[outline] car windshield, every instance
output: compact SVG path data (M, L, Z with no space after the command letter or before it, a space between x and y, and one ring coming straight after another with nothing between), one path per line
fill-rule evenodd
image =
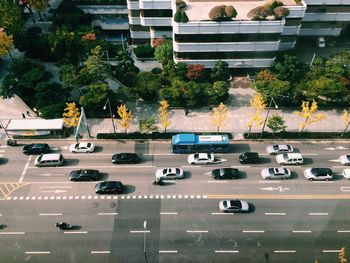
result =
M196 158L196 160L199 156L199 154L197 152L195 155L194 153L194 158Z
M178 168L175 169L176 173L176 174L180 174L180 169Z
M90 148L91 147L91 143L87 143L87 145L86 146Z
M320 176L325 175L329 173L329 170L325 168L312 168L312 174L314 174L316 176Z
M273 145L273 149L275 150L279 150L279 145Z
M241 202L238 200L231 200L230 203L231 208L232 206L236 207L241 208Z
M274 174L275 172L275 168L269 168L268 170L270 174Z

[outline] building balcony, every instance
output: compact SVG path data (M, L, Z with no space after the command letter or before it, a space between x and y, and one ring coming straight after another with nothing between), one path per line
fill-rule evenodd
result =
M283 35L299 35L300 30L301 26L285 26L283 31L282 34Z
M94 15L109 14L128 14L128 10L126 5L107 5L109 6L101 5L79 5L79 9L80 7L85 13Z
M306 10L306 6L305 4L302 6L287 6L288 10L289 8L289 13L288 18L300 18L304 17L304 15Z
M275 61L275 57L270 59L222 59L222 61L225 61L228 65L229 68L266 68L271 67L272 63ZM180 59L174 58L175 63L183 62L187 64L187 65L192 64L200 64L204 65L205 68L213 68L215 64L216 64L218 60L198 60L184 59Z
M221 22L205 21L195 22L181 23L177 23L173 21L173 29L174 33L179 34L217 34L240 33L279 33L283 32L285 20L279 20L277 21L229 21Z
M171 1L165 0L140 0L140 5L139 3L140 9L170 9L172 8Z
M172 38L172 31L160 30L154 30L153 27L150 31L150 36L152 39L163 38Z
M130 10L140 10L139 3L138 1L131 1L127 0L127 8Z
M172 24L172 18L170 17L144 17L142 16L140 17L141 21L141 25L144 26L171 26Z
M300 36L339 36L341 32L342 28L309 28L305 29L301 28L300 31Z
M128 20L120 19L105 19L101 20L95 20L94 23L95 26L99 26L104 30L129 30L129 24Z
M303 19L303 21L349 21L350 15L350 13L305 13L305 15Z
M289 49L294 49L296 42L281 42L279 48L280 51L291 50Z
M141 21L140 17L135 17L129 16L129 23L133 25L141 25Z
M226 52L243 51L254 51L252 52L261 51L279 51L279 42L230 42L208 43L180 43L173 41L173 48L175 52L223 52L228 51Z
M134 31L130 30L130 35L132 39L150 39L150 32L148 31Z

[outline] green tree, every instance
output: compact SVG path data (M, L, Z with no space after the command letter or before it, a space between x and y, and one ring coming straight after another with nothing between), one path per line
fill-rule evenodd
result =
M277 79L276 79L268 81L260 80L258 80L251 84L253 88L255 88L257 92L261 93L266 101L270 98L274 98L277 102L277 104L281 104L288 105L290 102L290 94L292 91L291 86L289 81L285 81Z
M152 132L156 132L158 130L156 124L156 120L154 116L153 116L149 118L141 118L139 121L139 128L142 133L144 132L148 133Z
M206 91L208 102L209 105L213 105L217 104L222 101L226 101L227 100L229 95L228 93L230 85L228 82L224 81L215 81L213 85L209 87Z
M175 76L183 80L185 79L187 71L187 64L183 62L179 62L175 64L174 73L175 71Z
M22 18L21 11L18 4L17 0L1 0L0 3L0 28L4 28L8 35L14 35L19 33L23 31L24 27L24 21Z
M292 83L295 82L299 82L303 77L305 73L307 68L306 64L305 64L298 60L296 56L292 56L287 54L284 54L282 58L278 60L272 65L273 71L277 74L277 78L281 80L286 80Z
M286 131L284 130L288 127L285 125L285 121L284 119L281 115L275 114L268 118L267 125L267 127L271 129L274 134L278 132Z
M77 67L71 64L65 64L67 65L62 65L60 68L60 79L64 88L67 89L72 90L70 91L77 90L81 96L82 94L81 88L82 84L81 78L84 77L80 75Z
M104 61L103 60L103 51L101 47L100 46L96 46L95 48L91 50L91 54L88 57L84 62L84 65L80 72L81 77L85 79L86 83L88 83L103 82L107 76L108 74L108 68Z
M139 97L146 101L156 101L157 99L157 94L158 90L160 90L162 86L162 82L160 76L152 73L150 72L141 72L137 75L136 86L136 90Z
M157 61L161 63L162 65L166 64L169 60L172 60L173 56L173 51L172 42L168 40L165 41L165 42L160 45L156 47L155 52L155 54L154 54Z
M227 63L221 60L220 60L218 61L217 61L211 71L211 78L215 81L225 81L229 79L230 77L230 71Z
M38 11L40 19L41 21L42 19L41 12L45 10L48 6L48 0L29 0L29 3L31 7L32 8L37 11Z
M100 83L94 83L90 84L87 88L83 90L83 96L80 97L80 102L79 100L80 105L86 109L87 113L94 115L96 112L100 112L108 96L109 88L107 83L98 82Z

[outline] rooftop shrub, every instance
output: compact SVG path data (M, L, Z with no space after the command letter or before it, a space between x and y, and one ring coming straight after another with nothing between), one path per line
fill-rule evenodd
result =
M253 20L265 20L269 13L269 9L264 6L258 6L249 11L247 15L248 17L249 18Z
M214 21L227 21L231 20L237 16L237 12L235 8L234 7L230 5L229 6L223 5L219 5L221 6L216 6L211 9L209 13L209 18Z
M285 8L286 7L278 6L280 7L276 7L273 11L276 19L282 19L289 15L289 9Z

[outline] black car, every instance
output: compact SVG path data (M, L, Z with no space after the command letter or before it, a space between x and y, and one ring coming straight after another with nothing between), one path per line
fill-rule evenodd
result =
M235 179L239 177L239 170L235 168L218 168L220 169L216 169L212 170L212 177L215 179Z
M137 153L117 153L119 154L114 154L112 157L112 163L117 164L124 164L137 163L141 160L140 159Z
M50 150L49 145L44 143L32 143L34 144L25 145L23 148L22 152L27 155L38 155L46 153Z
M100 177L100 173L98 170L88 169L82 169L78 170L74 170L70 173L69 178L69 180L74 181L89 181L98 180Z
M259 153L253 152L246 152L242 154L239 157L239 161L244 164L257 163L261 162L260 161L260 158L258 154Z
M95 187L95 193L100 194L115 194L115 193L119 194L123 192L124 188L122 182L118 181L106 181L98 183L97 183Z

